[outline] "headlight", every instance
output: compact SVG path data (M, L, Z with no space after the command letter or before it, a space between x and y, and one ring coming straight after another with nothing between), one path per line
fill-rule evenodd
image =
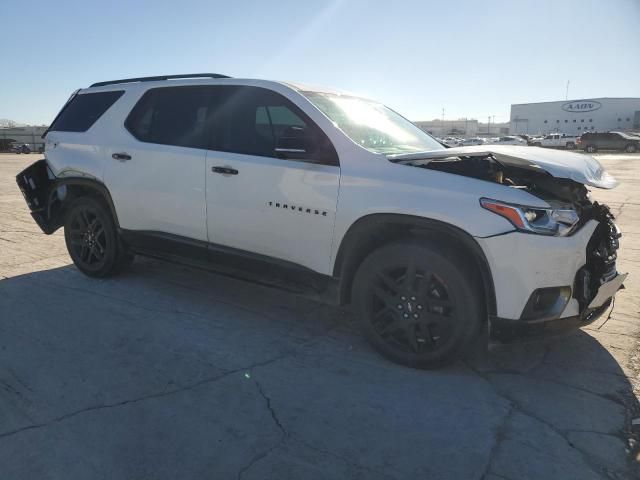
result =
M567 236L573 231L579 220L578 214L574 210L564 209L548 209L511 204L485 198L479 200L482 207L505 218L511 222L518 230L531 233L554 236Z

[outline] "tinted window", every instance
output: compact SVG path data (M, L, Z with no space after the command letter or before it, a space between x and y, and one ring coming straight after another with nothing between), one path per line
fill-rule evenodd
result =
M211 87L203 86L191 87L169 87L152 89L146 92L133 109L125 123L126 128L139 140L144 142L198 148L206 148L208 136L211 127L210 120Z
M50 131L85 132L123 95L124 91L109 91L105 92L78 94L63 108L50 127Z
M296 106L280 94L263 88L255 87L218 86L212 87L217 106L211 143L214 150L269 157L276 157L276 147L286 141L295 141L296 137L302 136L309 139L306 155L292 158L334 165L338 164L337 155L333 146L322 130L318 127Z

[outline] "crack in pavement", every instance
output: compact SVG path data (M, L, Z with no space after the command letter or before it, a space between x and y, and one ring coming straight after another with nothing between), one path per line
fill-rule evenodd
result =
M141 402L152 399L161 398L185 392L206 385L211 384L230 376L242 372L246 372L256 368L267 366L285 358L296 355L299 351L326 336L337 326L334 325L321 334L314 337L268 360L226 371L212 377L206 378L182 387L177 388L154 393L135 398L109 404L96 405L83 408L60 416L43 423L29 425L18 429L0 433L0 439L6 438L31 430L45 428L54 424L58 424L81 414L120 407Z
M516 409L516 405L512 402L510 402L510 407L503 420L494 433L495 440L489 454L485 468L479 480L486 480L489 474L495 475L492 471L494 457L503 441L506 437L507 428Z
M514 411L533 419L544 425L560 437L571 448L579 454L588 468L598 475L605 475L610 478L607 467L597 462L587 453L577 447L567 439L567 434L574 430L569 430L563 431L545 419L530 411L524 407L519 402L497 386L491 379L489 375L479 371L467 363L464 364L479 377L489 384L496 394L510 403L514 407L504 417L513 415ZM489 459L489 466L493 461L493 456L497 453L497 449L493 447ZM606 432L590 431L590 433L607 434L611 435L611 432ZM489 467L483 475L482 480L491 472ZM502 428L506 429L508 423L503 421ZM508 438L508 434L504 434L503 439ZM554 452L544 452L552 456Z
M271 398L266 395L259 381L255 377L253 379L259 393L264 400L266 408L269 412L273 422L280 431L281 435L280 440L275 443L269 448L263 452L257 454L252 457L251 460L238 471L237 478L239 480L243 477L245 473L249 470L256 464L271 454L276 448L280 447L289 435L277 415L271 404Z
M295 353L296 352L286 352L271 359L247 366L227 371L212 377L206 378L185 386L169 390L154 393L135 398L108 404L104 404L91 406L56 417L44 423L34 424L7 432L0 433L0 439L6 438L31 430L45 428L52 425L60 423L77 416L85 413L114 408L137 403L152 399L161 398L185 392L205 385L214 383L232 375L258 367L265 366L280 360Z

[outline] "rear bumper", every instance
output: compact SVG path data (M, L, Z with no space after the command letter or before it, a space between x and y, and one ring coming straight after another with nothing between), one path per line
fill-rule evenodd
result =
M37 224L45 234L51 234L56 230L50 221L51 216L50 203L53 181L53 175L50 171L45 160L41 159L28 167L16 176L16 182L30 210L31 215Z
M587 309L583 314L546 321L535 321L515 320L496 317L489 318L489 336L491 341L499 343L507 343L568 335L580 328L589 325L598 319L608 308L611 305L612 299L608 299L602 306L592 309Z

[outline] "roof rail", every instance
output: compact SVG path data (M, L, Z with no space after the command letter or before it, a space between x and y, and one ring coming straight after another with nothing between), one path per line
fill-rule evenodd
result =
M92 84L89 88L115 84L139 82L154 81L177 79L200 78L231 78L225 75L212 73L199 73L197 74L182 74L172 75L156 76L132 78L109 81L99 82Z

